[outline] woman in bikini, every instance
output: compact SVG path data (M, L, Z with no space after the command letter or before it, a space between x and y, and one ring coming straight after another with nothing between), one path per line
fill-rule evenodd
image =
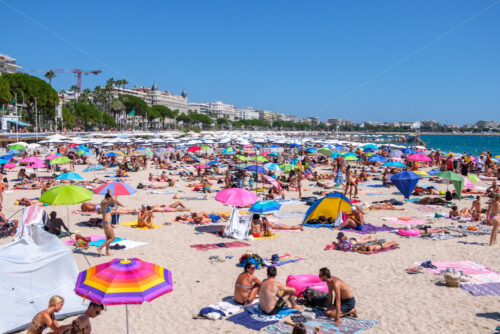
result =
M363 245L355 246L353 250L359 253L366 254L372 254L376 251L379 251L392 248L394 247L398 247L400 245L396 242L380 240L378 242L365 244Z
M105 246L106 250L106 256L110 256L111 254L109 250L110 248L110 244L115 240L115 236L111 222L112 220L112 214L114 214L116 210L113 209L113 207L118 206L124 206L112 196L109 190L101 204L100 214L102 214L102 227L106 236L106 240L103 245L99 246L97 249L99 255L102 255L102 250Z
M489 205L487 211L488 222L493 226L489 245L491 246L497 243L497 239L498 229L500 222L500 198L498 194L495 194L495 197L491 200Z
M29 326L27 334L41 334L44 330L49 328L56 333L58 333L70 327L69 325L60 326L55 317L54 313L59 312L62 308L64 304L64 299L59 296L53 296L49 301L49 305L47 309L40 312L35 316Z
M237 303L245 306L252 303L259 291L261 281L254 275L256 267L253 263L247 262L244 268L244 272L239 275L236 281L235 285L234 294L234 298Z

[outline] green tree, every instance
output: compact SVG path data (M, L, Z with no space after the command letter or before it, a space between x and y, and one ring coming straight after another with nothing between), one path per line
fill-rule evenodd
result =
M125 109L127 113L133 110L135 110L135 115L138 116L145 116L147 112L149 107L148 106L143 100L137 97L130 95L126 94L119 97L119 98L123 103L125 105Z
M76 124L83 127L83 128L88 129L93 125L98 124L101 120L101 113L95 105L81 102L73 102L70 106L75 117Z
M49 70L49 71L45 73L44 77L49 80L49 84L51 87L51 82L54 77L56 77L56 74L51 70Z
M10 94L13 95L17 94L18 101L22 101L22 97L24 96L24 102L26 106L27 118L30 123L34 125L34 117L35 99L36 97L38 110L52 110L53 114L55 106L58 102L58 94L50 85L40 78L23 73L15 73L11 74L6 74L2 75L2 79L7 81L9 85Z
M9 82L6 80L4 76L0 76L0 105L8 104L12 102L13 98L11 93L10 92Z
M67 108L69 107L63 105L62 112L63 120L63 124L65 128L72 129L74 126L75 128L75 116L71 108Z
M162 128L165 128L165 119L167 118L171 119L175 119L175 115L173 111L167 107L162 105L155 105L150 108L159 114L162 121Z

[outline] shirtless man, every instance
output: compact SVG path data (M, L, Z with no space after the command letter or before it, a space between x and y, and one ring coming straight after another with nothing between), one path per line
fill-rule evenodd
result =
M486 194L487 196L493 194L493 195L499 193L500 191L500 186L499 188L496 181L493 181L492 185L486 189Z
M282 283L280 283L275 280L277 273L277 269L274 265L267 268L267 278L261 284L259 292L259 304L263 313L269 315L276 315L284 307L299 309L299 306L295 303L296 299L295 295L296 291L295 288L289 287Z
M92 318L94 318L101 314L104 309L104 305L91 302L87 309L85 313L81 315L76 319L71 322L71 327L60 333L62 334L90 334L92 331L90 320Z
M234 294L234 298L237 303L245 306L251 304L254 300L259 291L261 282L254 274L256 268L254 264L255 263L247 262L244 268L244 272L239 275L236 281L235 285Z
M324 267L319 270L319 276L321 280L327 283L328 289L328 298L326 315L329 317L334 319L337 324L341 323L340 317L350 316L357 317L357 311L355 307L355 299L351 290L344 281L336 277L332 277L329 268ZM333 294L335 294L335 301L333 295Z
M481 199L479 195L478 195L472 204L471 210L473 214L472 217L474 221L478 221L481 220L482 207L481 203Z
M489 207L488 205L487 216L488 221L493 227L489 245L491 246L497 243L498 225L499 227L500 221L500 198L498 194L495 194L495 196L490 202Z

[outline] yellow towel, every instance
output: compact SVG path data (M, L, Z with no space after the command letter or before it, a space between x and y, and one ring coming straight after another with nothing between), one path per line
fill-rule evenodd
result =
M121 222L120 225L128 226L134 228L136 228L144 230L150 230L150 228L146 227L138 227L137 224L137 220L133 220L135 221L123 222ZM162 225L153 224L153 229L162 227Z
M255 237L254 236L254 240L267 239L271 239L276 238L280 235L274 234L271 236Z

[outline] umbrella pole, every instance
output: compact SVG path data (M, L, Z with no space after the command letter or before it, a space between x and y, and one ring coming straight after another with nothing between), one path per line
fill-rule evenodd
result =
M129 329L128 314L128 306L126 303L125 308L126 306L126 333L129 334Z
M71 232L70 225L70 218L69 211L69 207L70 206L66 205L67 209L67 216L68 228Z

